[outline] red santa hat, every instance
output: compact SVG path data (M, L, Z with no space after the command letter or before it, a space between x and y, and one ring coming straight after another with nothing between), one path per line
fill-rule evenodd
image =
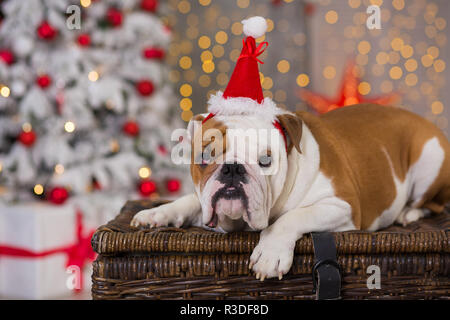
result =
M261 85L258 63L264 63L258 58L268 46L268 42L262 42L257 47L255 39L264 35L267 29L267 25L266 20L262 17L256 16L242 21L243 27L243 31L246 37L243 41L243 47L230 80L224 92L220 91L210 97L208 104L208 111L211 113L202 121L204 122L216 115L222 115L226 116L237 115L259 115L270 120L282 135L284 140L286 141L285 135L279 123L274 116L285 113L282 109L278 108L274 102L268 97L264 98Z
M243 27L243 31L246 37L243 41L243 47L230 80L224 92L220 91L210 97L208 104L208 110L211 114L206 118L208 119L215 115L240 115L259 114L273 119L276 114L282 113L282 110L276 107L275 103L269 98L264 98L261 85L258 63L263 63L258 57L262 54L268 45L268 42L262 42L257 47L255 39L264 35L267 29L267 25L266 20L262 17L256 16L242 21Z

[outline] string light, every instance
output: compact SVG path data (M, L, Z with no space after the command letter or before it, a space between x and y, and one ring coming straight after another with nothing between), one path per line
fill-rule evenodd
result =
M216 42L220 44L225 44L227 42L228 38L228 37L227 33L223 31L220 31L216 33L215 38Z
M40 184L36 184L33 189L34 193L37 195L42 195L44 191L44 187Z
M97 81L99 77L99 73L97 71L93 70L94 71L90 71L88 75L88 79L93 82Z
M64 166L62 164L59 164L55 165L55 166L54 170L56 174L60 174L59 175L64 173Z
M267 76L263 78L262 88L268 90L272 88L273 86L273 81L271 77Z
M22 125L22 130L25 132L30 132L32 129L32 125L30 123L26 122Z
M191 8L190 4L187 0L183 0L179 2L177 7L179 12L185 14L189 12Z
M335 77L336 73L336 69L332 66L328 66L324 68L323 72L323 76L327 79L333 79Z
M207 50L205 51L203 51L200 56L202 62L209 60L212 60L213 58L213 53L212 55L211 51Z
M120 150L120 145L116 139L114 139L110 141L110 148L111 152L116 153Z
M395 66L391 68L389 74L392 79L396 79L396 80L401 78L403 73L401 68L397 66Z
M431 105L432 113L436 115L441 114L443 112L444 106L442 102L438 101L434 101Z
M181 115L182 120L186 122L190 121L193 116L193 112L190 110L186 111L183 111Z
M184 97L189 97L192 93L192 86L188 84L183 84L180 88L180 94Z
M202 67L202 68L205 73L210 73L214 71L215 67L215 65L213 61L211 60L207 60L203 62Z
M211 41L209 37L205 36L201 36L198 41L198 44L200 48L205 49L209 48L211 44Z
M65 131L69 133L72 133L75 129L75 124L71 121L67 121L64 126Z
M309 81L309 76L305 74L301 74L297 77L296 81L299 87L305 87L309 84L310 80Z
M335 24L338 20L338 15L336 11L332 10L331 10L326 13L325 18L326 22L330 24Z
M290 69L290 63L286 60L280 60L277 65L277 68L280 73L287 73Z
M86 8L90 6L91 4L91 0L80 0L81 7L82 6Z
M141 167L139 170L139 177L143 179L149 178L150 177L152 172L150 168L148 167Z
M191 58L187 56L180 57L179 64L182 69L188 69L192 66L192 62Z
M0 91L0 95L4 97L5 98L9 97L10 93L10 89L6 86L2 86L4 87L1 87Z
M237 1L237 6L240 8L247 8L249 5L250 1L248 0L237 0L236 3Z

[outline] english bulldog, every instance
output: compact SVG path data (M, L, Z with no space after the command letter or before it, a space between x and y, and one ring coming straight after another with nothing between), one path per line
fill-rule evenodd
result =
M375 231L395 223L406 225L421 218L428 212L441 213L450 199L450 144L442 132L430 122L413 113L400 108L366 104L344 107L319 116L304 112L291 112L277 108L266 98L261 105L269 104L265 111L247 114L238 107L234 113L221 114L220 108L215 109L216 100L210 99L210 112L214 112L214 117L199 115L187 126L193 139L202 141L197 152L192 152L190 170L196 193L184 196L173 202L136 213L130 225L155 227L172 225L176 227L205 226L224 232L239 230L261 230L260 239L251 256L249 266L260 280L275 277L282 278L291 268L296 241L308 232L360 230ZM278 144L261 138L256 144L245 141L247 150L236 149L230 141L230 129L274 129L274 123L278 123L276 130ZM257 158L248 158L245 153L252 148L256 150ZM221 135L212 139L206 135L212 128ZM241 101L228 99L228 109ZM213 142L219 151L212 155L209 151ZM227 160L221 163L213 160L220 155ZM201 122L197 129L194 124L195 120ZM223 104L223 100L217 100L217 104Z

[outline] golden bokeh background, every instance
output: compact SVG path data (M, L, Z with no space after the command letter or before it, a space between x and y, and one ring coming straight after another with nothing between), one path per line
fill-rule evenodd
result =
M360 94L369 97L398 92L402 95L399 105L420 114L433 122L448 135L450 131L449 117L450 90L444 90L450 82L449 52L448 45L450 10L450 1L444 0L317 0L311 1L289 0L169 0L170 13L166 17L168 25L174 30L173 41L169 49L167 61L172 67L169 77L179 93L180 117L187 122L193 114L205 112L208 95L226 87L241 49L243 36L240 20L257 14L267 18L269 29L265 36L257 42L268 41L270 45L260 59L266 64L260 66L262 87L265 96L272 97L280 107L292 110L306 110L307 106L298 98L298 90L302 87L333 97L338 91L345 64L350 59L354 59L361 82L358 88ZM381 10L381 30L369 30L366 25L368 15L365 11L369 5L378 5Z
M256 15L264 16L268 22L268 31L264 37L257 39L257 43L264 41L269 41L269 48L258 58L265 63L259 67L264 96L268 96L274 99L280 107L294 109L302 105L295 93L298 88L297 82L305 83L306 79L297 80L301 70L305 70L306 56L306 47L305 20L303 16L303 2L293 1L288 5L275 5L269 0L252 1L248 0L168 0L172 11L166 18L174 32L173 41L169 49L167 61L172 67L169 77L178 90L180 97L179 101L180 113L183 120L188 121L194 114L206 112L206 104L209 94L225 89L241 50L243 36L241 20Z
M401 94L400 106L424 116L441 128L448 137L450 132L449 119L450 90L446 90L450 80L450 54L448 46L450 10L450 0L343 0L337 1L319 0L315 2L315 13L308 18L307 31L309 52L308 59L310 67L311 89L329 96L335 95L339 88L343 67L348 59L355 59L357 71L362 81L358 88L360 95L371 97L397 92ZM381 10L381 29L369 30L366 25L368 15L365 11L369 5L378 5Z

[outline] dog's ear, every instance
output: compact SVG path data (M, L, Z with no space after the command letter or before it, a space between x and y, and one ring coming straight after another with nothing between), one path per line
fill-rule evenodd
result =
M205 114L198 114L192 118L188 124L187 129L187 130L189 134L189 138L190 140L193 138L195 130L196 130L201 126L202 122L205 118Z
M284 130L287 142L287 146L288 154L294 146L298 152L301 153L300 144L301 139L302 135L302 123L301 119L297 116L292 114L282 114L277 116L277 118L283 130Z

